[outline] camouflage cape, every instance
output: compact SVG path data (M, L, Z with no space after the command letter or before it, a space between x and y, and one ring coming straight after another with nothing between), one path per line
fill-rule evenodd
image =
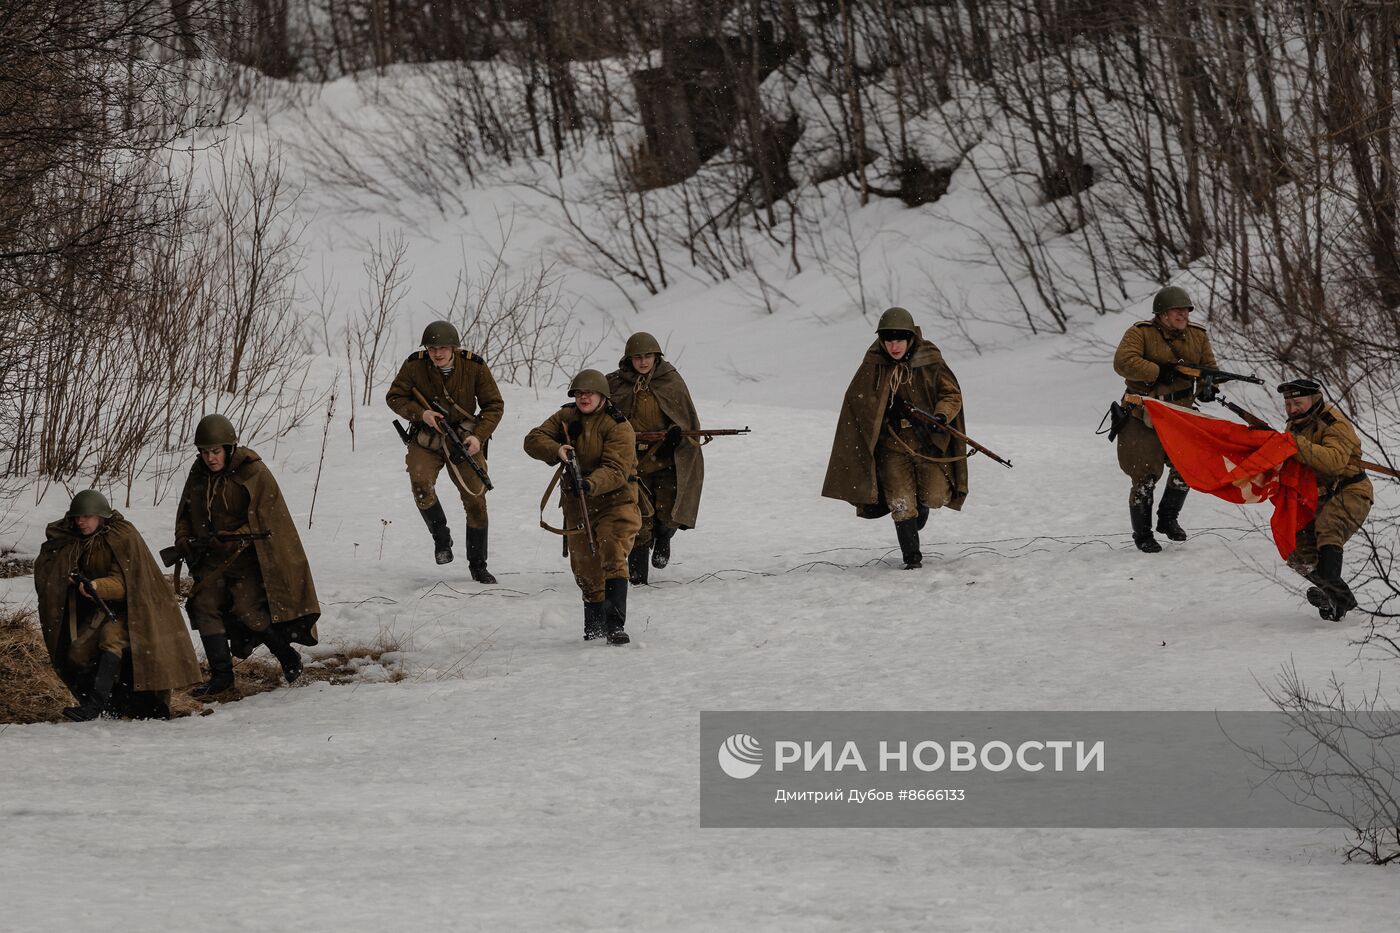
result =
M129 631L133 689L140 691L174 690L202 681L200 669L175 596L140 533L116 510L95 534L103 536L123 574L126 600L112 607L119 618L125 616ZM45 539L35 563L34 575L42 633L54 668L70 687L81 682L84 674L69 662L69 600L78 598L67 577L77 561L83 539L69 517L48 524Z
M875 452L882 431L896 364L885 354L878 338L868 349L844 396L821 495L855 504L859 517L877 518L890 513L879 485ZM906 392L915 405L933 414L938 410L940 377L957 390L957 382L935 345L916 332L916 338L908 354L910 377ZM944 445L939 449L918 451L928 457L960 457L949 464L951 496L946 507L960 510L968 492L967 444L943 432L932 432L931 437ZM948 423L966 434L964 410L961 406Z
M309 564L294 523L276 480L256 452L246 447L236 447L225 466L229 479L245 487L250 499L246 532L270 532L270 538L252 542L262 576L272 623L288 641L309 645L318 644L318 634L315 625L320 616L319 604ZM182 492L177 519L177 535L194 533L209 526L209 513L203 490L213 476L197 457ZM262 643L257 634L235 624L228 631L232 653L238 657L245 658Z
M704 477L704 464L700 444L683 441L674 452L673 458L676 470L677 492L671 518L681 528L695 528ZM687 386L674 366L663 358L658 358L650 379L650 385L665 418L685 430L697 430L701 428L700 420ZM639 377L625 356L619 363L619 369L608 375L612 405L630 417L632 411L634 393Z

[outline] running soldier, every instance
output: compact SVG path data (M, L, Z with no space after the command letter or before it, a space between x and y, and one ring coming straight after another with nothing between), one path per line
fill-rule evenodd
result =
M555 481L562 480L563 529L552 529L564 534L571 568L584 599L584 640L605 636L609 644L624 645L631 641L625 630L628 584L628 557L642 524L636 487L637 460L634 430L625 416L610 404L608 379L598 370L582 370L570 385L569 394L574 399L526 436L523 448L530 457L560 468Z
M940 428L945 424L965 433L961 388L935 344L924 338L906 308L888 308L877 325L877 340L869 347L847 391L841 409L822 494L855 505L862 519L892 515L905 570L923 566L919 535L932 509L945 507L960 511L968 491L967 444ZM912 416L911 407L928 414L937 428L926 425Z
M1200 389L1196 380L1177 371L1176 363L1214 370L1217 365L1206 328L1188 321L1193 307L1185 290L1174 285L1161 289L1153 299L1153 320L1134 323L1123 336L1114 357L1114 369L1126 382L1126 394L1155 398L1185 407L1214 399L1214 388ZM1163 550L1153 535L1152 515L1155 487L1165 466L1168 470L1167 486L1157 510L1156 530L1174 541L1185 541L1187 537L1178 520L1190 488L1170 463L1142 405L1129 405L1130 413L1116 441L1120 468L1131 480L1129 507L1134 543L1142 552L1155 553Z
M652 443L637 442L638 486L644 498L642 526L628 560L630 582L635 586L648 583L648 563L657 570L666 567L670 559L672 539L678 530L694 528L704 481L704 464L698 437L682 438L682 432L700 430L699 418L684 380L663 353L658 341L650 333L640 332L629 337L617 370L608 375L612 404L628 418L635 432L666 432L662 440Z
M189 565L194 583L185 605L193 627L199 632L210 668L210 681L194 691L196 697L213 696L234 687L232 657L246 658L261 644L277 658L289 685L302 674L302 661L293 643L316 645L320 610L310 568L298 534L275 478L255 450L238 445L236 429L226 417L211 413L200 420L194 438L198 453L181 495L176 520L174 552Z
M446 320L429 323L422 336L422 350L414 352L404 363L386 395L387 406L410 423L406 463L415 502L433 538L437 565L453 561L451 532L434 484L445 465L463 503L466 516L466 544L470 575L477 583L494 584L498 581L487 569L488 547L488 519L484 485L470 471L465 476L450 458L444 424L450 424L463 437L467 454L478 459L484 472L489 440L504 414L504 400L488 367L480 356L461 348L458 330Z

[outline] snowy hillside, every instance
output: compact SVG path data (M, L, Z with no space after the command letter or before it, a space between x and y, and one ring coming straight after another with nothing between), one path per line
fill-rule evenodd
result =
M1032 336L1017 328L1010 298L968 249L970 228L995 236L977 187L955 174L945 199L922 208L828 196L824 222L852 225L875 305L904 303L941 347L963 386L970 434L1016 463L1011 471L974 457L967 508L931 517L922 572L901 572L892 527L819 496L839 400L874 331L845 278L815 264L788 276L781 256L764 259L784 296L770 314L754 297L755 280L683 281L631 309L612 285L570 267L559 270L592 365L611 370L632 330L654 332L687 380L706 424L754 431L708 445L699 528L677 536L673 563L631 594L628 649L581 642L579 597L555 538L538 529L537 505L550 471L521 452L521 438L565 400L561 386L505 386L506 415L491 445L491 566L499 586L471 584L464 559L439 568L409 493L402 448L381 402L357 410L353 450L343 387L307 528L321 455L323 409L287 436L247 438L274 469L301 529L323 606L322 641L335 647L391 636L405 645L403 682L295 687L216 707L211 715L174 721L0 726L0 928L25 931L142 930L1331 930L1381 927L1400 907L1393 876L1340 863L1341 831L1085 830L700 830L697 736L700 710L1268 709L1262 690L1290 662L1306 677L1392 687L1394 668L1356 658L1354 625L1321 623L1260 527L1268 515L1192 495L1181 518L1192 538L1152 557L1133 548L1126 513L1127 481L1095 425L1120 388L1107 351L1151 298L1079 323L1069 337ZM412 272L392 333L395 362L448 300L460 270L491 258L504 217L515 219L506 257L515 271L552 258L560 234L528 192L506 183L464 192L466 212L409 224L387 211L346 214L315 188L299 204L308 291L321 279L341 288L332 327L353 313L367 238L402 231ZM68 498L59 488L22 499L2 542L32 556ZM155 548L170 542L175 502L148 484L112 496ZM931 311L933 290L962 295L988 318L963 332ZM259 147L295 133L297 118L286 112L246 133ZM346 375L341 358L315 359L309 384L325 392ZM32 577L0 581L5 605L33 604ZM1277 420L1277 398L1261 389L1237 400ZM444 496L460 543L461 508Z

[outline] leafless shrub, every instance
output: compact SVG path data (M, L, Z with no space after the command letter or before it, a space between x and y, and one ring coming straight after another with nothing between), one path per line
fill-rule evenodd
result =
M405 265L408 249L406 236L399 229L386 239L381 230L375 243L369 245L363 265L367 278L366 286L361 294L358 315L347 324L347 338L354 348L360 368L362 397L361 404L371 405L375 390L384 380L384 368L391 326L395 321L413 269Z

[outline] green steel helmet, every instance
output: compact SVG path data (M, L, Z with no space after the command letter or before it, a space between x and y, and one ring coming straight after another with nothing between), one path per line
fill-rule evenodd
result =
M891 331L913 333L915 332L915 324L910 312L902 307L891 307L882 314L876 327L877 332Z
M200 449L221 446L235 446L238 440L236 430L230 421L225 416L218 414L210 414L203 417L198 424L195 431L194 442L195 446Z
M438 320L429 324L425 329L422 336L421 345L425 347L444 346L459 347L461 342L459 333L453 324L444 320Z
M627 340L623 356L630 357L652 353L663 355L661 347L654 336L646 332L639 332L634 334Z
M1177 308L1191 309L1193 306L1186 290L1178 286L1167 286L1158 291L1153 301L1153 315L1158 316L1170 310Z
M76 494L72 500L66 517L73 518L84 516L96 516L106 519L112 517L113 511L107 499L98 490L88 489Z
M571 397L581 391L590 391L595 392L606 398L610 398L610 388L607 378L602 372L592 369L585 369L577 374L571 382L568 393Z

